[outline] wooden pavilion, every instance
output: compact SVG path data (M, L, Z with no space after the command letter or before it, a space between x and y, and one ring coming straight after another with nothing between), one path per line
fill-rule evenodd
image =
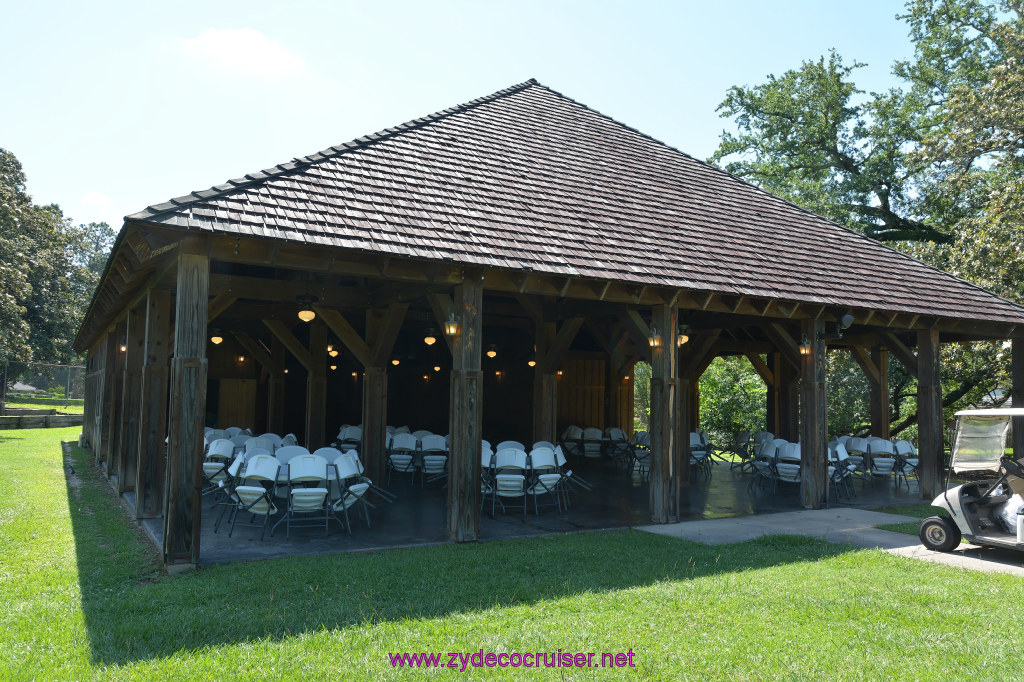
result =
M871 383L873 433L888 434L887 374L890 355L918 377L921 490L926 497L937 490L942 431L939 343L1013 338L1013 401L1024 404L1024 309L760 190L530 80L483 98L128 215L75 344L88 355L85 439L122 493L134 493L138 518L163 518L163 555L167 565L198 562L203 426L232 424L277 432L295 431L311 450L330 440L341 423L363 424L362 456L371 478L383 477L387 422L451 432L447 532L452 541L472 541L480 535L480 438L553 440L564 425L632 425L632 367L640 357L652 362L650 515L656 523L676 520L680 492L688 483L688 435L698 415L697 380L715 356L745 354L768 386L768 430L803 444L802 502L813 509L827 502L825 350L850 351ZM1017 428L1015 444L1024 451L1024 428ZM313 310L313 321L300 321L299 310Z

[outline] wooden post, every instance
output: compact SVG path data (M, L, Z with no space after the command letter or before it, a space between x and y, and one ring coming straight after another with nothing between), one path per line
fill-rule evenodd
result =
M310 324L309 337L309 352L312 362L312 367L307 376L306 417L306 446L311 452L325 445L326 413L326 360L327 328L321 321L315 321Z
M167 419L168 361L170 350L169 326L170 320L170 292L151 289L147 292L144 351L144 363L142 371L138 445L137 477L135 486L137 518L156 518L162 513Z
M943 450L943 422L940 365L940 350L939 333L936 329L918 331L918 433L919 475L921 496L926 499L932 499L940 493L940 478L939 465Z
M545 440L554 443L557 437L557 367L550 366L547 359L556 335L556 324L541 322L536 325L535 343L536 347L535 358L537 362L534 375L533 398L533 441Z
M771 371L773 378L771 382L766 382L766 419L765 430L775 435L781 433L781 413L780 406L782 401L781 394L781 377L782 371L781 366L784 361L778 352L767 353L767 364Z
M678 309L664 304L655 306L652 311L652 326L660 337L660 344L652 348L651 408L650 503L651 518L654 523L668 523L677 520L677 511L674 507L675 492L679 484L678 452L679 453L677 424L679 419L678 392L678 356L676 340L678 332Z
M103 344L100 348L99 353L96 390L97 402L94 415L96 435L96 439L93 445L95 462L98 466L105 461L105 455L110 432L110 405L112 384L110 375L116 359L116 346L112 330L104 336Z
M457 542L477 541L480 536L480 525L482 406L482 300L483 292L482 279L478 281L468 281L455 287L454 298L455 315L458 322L458 331L453 340L453 365L450 387L450 433L447 538Z
M383 485L386 470L385 463L387 455L387 403L388 381L387 372L384 366L370 366L364 368L362 408L362 439L360 456L367 474L371 480Z
M1024 337L1012 338L1011 377L1011 394L1012 408L1024 408ZM1015 459L1024 458L1024 418L1016 417L1012 419L1012 437L1013 455Z
M285 384L286 376L284 371L286 358L284 345L278 337L272 335L271 344L271 351L272 369L268 370L270 374L268 386L268 431L280 435L284 434Z
M144 357L145 333L145 310L142 304L128 311L127 315L125 372L123 383L123 402L121 434L116 460L117 464L117 489L119 493L135 490L137 472L139 421L140 415L142 370Z
M108 436L104 441L106 447L102 459L105 464L107 477L117 474L117 462L116 458L119 448L121 433L121 423L123 403L123 388L126 351L121 350L125 343L126 325L123 321L116 325L113 334L113 351L110 357L112 361L107 371L107 379L110 385L108 408Z
M826 346L824 338L824 321L820 319L809 319L801 321L802 333L810 342L811 354L801 356L802 392L800 430L801 456L801 501L805 509L820 509L828 500L827 467L828 427L826 381Z
M871 359L878 372L878 382L871 381L870 409L871 415L872 435L888 440L890 439L890 403L889 380L889 351L883 347L874 347L871 352Z
M199 559L201 520L201 482L208 365L205 353L206 345L209 280L209 260L206 254L182 253L178 256L174 356L171 363L169 433L165 483L163 557L166 565L197 565Z

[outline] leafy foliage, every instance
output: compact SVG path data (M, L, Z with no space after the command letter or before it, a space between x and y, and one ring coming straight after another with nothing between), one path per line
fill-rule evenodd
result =
M0 362L18 361L65 362L73 358L72 342L99 278L115 234L105 222L74 226L55 205L35 206L26 190L26 180L19 161L8 151L0 149Z
M712 442L719 444L731 443L736 432L745 430L753 433L762 429L766 420L766 386L745 357L719 357L714 360L700 379L700 414L701 428L707 431Z
M720 107L723 117L734 118L737 133L724 133L712 160L735 174L855 230L886 241L916 257L1018 303L1024 303L1024 27L1024 4L1019 0L910 0L900 18L906 22L915 48L914 58L894 64L894 72L906 86L883 93L863 93L853 81L859 62L848 63L835 51L758 85L732 87ZM965 405L1005 400L1000 388L1008 385L1008 351L998 343L945 344L942 357L944 404L947 414ZM829 364L830 427L834 433L856 431L866 423L866 382L849 359L831 353ZM915 430L916 381L894 362L890 386L895 431Z

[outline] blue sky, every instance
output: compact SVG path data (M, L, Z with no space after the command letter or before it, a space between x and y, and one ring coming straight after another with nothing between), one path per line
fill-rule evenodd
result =
M75 222L106 221L118 229L124 214L461 103L531 78L698 158L710 156L723 129L732 126L714 111L732 84L755 84L835 48L849 61L867 62L856 81L867 91L892 87L891 63L912 56L905 25L896 19L903 2L816 0L704 2L447 1L393 2L300 1L112 2L55 2L37 0L3 8L0 47L0 146L14 152L26 170L29 192L37 203L58 203Z

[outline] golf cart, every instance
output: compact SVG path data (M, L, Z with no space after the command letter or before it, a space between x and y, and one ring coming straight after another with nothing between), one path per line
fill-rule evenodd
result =
M948 552L959 546L962 538L975 545L1024 551L1024 453L1014 453L1015 460L1003 459L1007 434L1012 417L1024 417L1024 408L962 410L956 413L958 421L946 483L946 491L933 500L932 505L949 512L949 517L933 516L922 521L919 532L920 541L928 550ZM996 477L967 483L949 488L949 478L952 472L992 472Z

